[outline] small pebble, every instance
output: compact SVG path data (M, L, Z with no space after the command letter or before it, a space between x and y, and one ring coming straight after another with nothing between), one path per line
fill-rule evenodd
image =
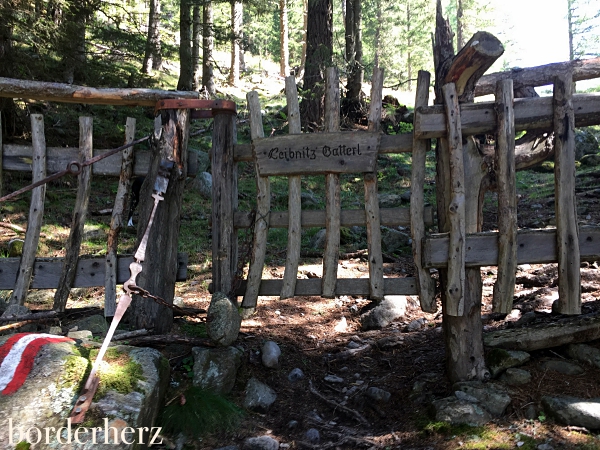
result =
M304 435L304 439L308 442L314 444L316 444L320 442L320 435L319 431L315 428L311 428L306 431Z
M304 374L302 370L299 368L294 368L289 374L287 379L291 382L295 382L300 380L304 378Z

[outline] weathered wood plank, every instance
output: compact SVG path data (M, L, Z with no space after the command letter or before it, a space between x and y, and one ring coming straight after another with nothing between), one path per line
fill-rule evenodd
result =
M410 226L410 217L409 208L380 208L380 223L384 226ZM366 218L364 209L350 209L341 211L340 225L346 227L366 225ZM304 228L319 227L324 227L326 220L326 211L322 210L303 210L301 217L301 225ZM289 213L286 211L271 211L269 224L270 228L287 228L289 225ZM235 213L234 224L236 228L249 228L252 224L253 213L247 212L239 211ZM433 224L433 208L428 206L424 208L422 221L428 227Z
M298 175L288 177L288 207L289 211L288 238L286 257L286 261L282 287L280 295L282 299L293 297L297 280L298 267L300 255L302 226L301 221L302 212L301 209L301 177ZM285 85L288 113L288 126L290 135L297 135L301 133L301 126L300 113L297 88L294 76L288 76L285 80Z
M2 115L0 112L0 196L3 196L3 186L4 174L3 176L4 170L4 165L3 161L4 157L3 158L4 150L3 139L3 135L2 128L3 130L2 121Z
M341 202L340 194L341 188L339 174L327 173L325 177L326 209L326 233L323 262L322 295L326 298L334 298L335 294L339 256L340 236L340 224ZM328 68L326 79L325 112L325 132L335 132L339 131L340 118L339 117L340 105L339 76L336 68Z
M3 165L5 170L10 171L16 171L31 172L32 146L12 145L4 145ZM47 173L51 174L59 172L65 169L70 162L78 159L79 148L75 147L47 147ZM92 171L93 175L104 176L120 176L121 158L120 154L115 154L99 161L93 165ZM134 176L143 176L147 175L149 167L151 155L151 151L138 149L135 153L135 161L133 171ZM197 154L193 151L188 151L188 167L187 176L192 177L196 176L198 171L197 160ZM101 149L99 150L94 150L94 157L106 153L110 149Z
M498 131L496 137L496 152L497 164L496 177L498 189L498 229L499 233L498 244L499 253L498 264L498 273L493 292L493 312L509 314L512 308L515 287L517 260L517 212L516 191L514 114L513 105L514 97L512 79L498 82L496 97L498 124Z
M38 246L43 219L46 185L43 185L33 189L31 196L30 209L28 219L28 223L19 270L19 275L10 299L11 304L24 305L33 274L33 267ZM31 114L31 120L33 155L32 162L32 183L38 182L46 177L46 145L44 127L44 117L40 114Z
M488 347L494 347L512 350L531 351L557 347L563 345L593 341L600 338L600 316L572 318L549 324L545 323L524 328L516 328L493 331L483 335L484 345Z
M381 243L381 230L377 180L376 167L374 172L368 172L364 174L365 201L365 212L367 224L368 261L370 290L369 294L369 298L373 300L383 300L384 294L383 257ZM374 133L378 133L380 129L382 106L382 94L384 78L384 70L377 67L373 71L371 86L371 98L368 128L369 132Z
M127 106L155 106L157 101L167 99L197 99L199 94L193 91L171 91L137 88L130 89L110 88L97 88L59 83L32 81L0 77L0 97L33 99L38 100L60 102L88 104L120 105Z
M423 221L424 209L424 192L426 161L426 154L431 146L431 141L414 139L413 145L411 173L410 225L412 240L412 249L421 308L424 312L434 312L437 308L435 300L435 285L428 269L423 268L421 244L425 234L425 225ZM415 101L415 108L428 105L429 97L430 73L425 71L419 71Z
M58 287L55 293L53 309L62 312L65 310L67 301L76 275L76 269L87 213L91 188L91 167L87 166L83 167L78 177L78 187L69 238L65 247L65 254L64 265ZM79 117L80 129L80 136L79 141L80 157L79 162L82 163L92 157L93 151L92 137L93 129L93 119L90 117Z
M270 182L267 176L261 176L256 164L256 181L257 203L256 217L254 225L254 235L251 259L248 272L247 281L248 285L242 303L243 315L247 316L255 310L257 304L258 294L260 287L266 252L267 237L269 226L270 199L271 195L270 188ZM256 139L264 137L264 132L259 98L257 91L252 91L247 94L248 107L250 118L251 137L253 141Z
M33 276L29 289L57 289L65 258L36 258L34 263ZM75 279L71 288L104 286L105 266L103 256L94 257L82 256L77 262ZM18 274L20 258L0 258L0 289L9 290L14 288ZM118 255L117 261L116 284L122 284L130 278L129 266L133 261L133 255ZM176 277L177 281L185 281L187 277L187 267L188 255L180 252L177 256L177 266Z
M572 98L574 89L571 70L556 77L553 90L555 149L555 202L557 233L558 271L558 282L559 290L558 311L563 314L581 314L580 272L579 268L580 252L578 239L577 206L575 191L575 128Z
M117 254L118 240L121 228L123 224L123 214L125 201L132 177L133 167L133 147L129 147L123 151L122 156L121 169L121 173L111 217L111 221L107 239L107 252L105 262L105 292L104 313L105 317L113 317L116 310L116 306L117 264ZM135 139L136 119L128 117L126 122L125 135L125 143L130 143Z
M556 263L558 259L556 245L556 229L545 230L519 230L517 237L517 264L537 264ZM498 264L498 232L488 232L466 235L466 248L465 263L467 267L493 266ZM449 236L445 233L426 238L423 242L423 266L429 268L443 268L447 266ZM594 261L600 258L600 227L581 227L579 233L580 261Z
M551 97L540 97L538 98L529 98L515 99L514 103L515 125L515 131L553 131L553 109ZM495 132L497 120L493 102L462 104L460 111L463 136L479 134L491 134ZM422 107L415 110L415 133L418 138L438 138L446 135L443 107L438 105ZM579 127L592 125L600 123L600 95L590 94L573 95L573 104L575 116L575 126Z
M417 295L416 282L414 278L407 277L405 278L384 278L384 295ZM336 295L354 295L369 296L369 280L366 278L358 278L356 279L337 279L336 284ZM322 296L322 281L319 277L312 279L298 279L296 285L294 296ZM279 279L262 279L259 296L278 296L280 292L283 281ZM247 283L243 281L236 292L239 295L243 295Z
M463 151L459 103L458 97L454 83L449 83L443 86L444 103L446 110L446 117L448 130L451 194L448 210L450 250L448 264L448 274L447 279L445 312L451 316L462 316L464 312L465 270L465 255L466 251L465 232L465 185Z

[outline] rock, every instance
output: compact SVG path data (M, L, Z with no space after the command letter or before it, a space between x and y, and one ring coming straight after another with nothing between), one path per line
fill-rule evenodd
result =
M246 395L243 404L245 408L256 412L265 413L275 401L277 397L275 391L265 384L260 382L255 378L251 378L246 385Z
M188 147L188 151L192 151L196 153L197 161L197 172L201 173L204 172L208 172L210 167L210 158L207 152L203 151L199 149L195 149Z
M11 421L14 431L13 437L17 443L29 435L33 441L46 430L56 429L49 433L49 446L41 442L33 448L43 449L68 448L73 450L94 449L128 449L132 446L113 441L115 433L133 443L139 443L139 432L142 427L152 428L169 381L169 363L158 351L153 349L119 346L115 349L126 354L141 367L141 379L136 380L132 391L120 393L112 390L97 396L86 419L95 423L91 426L101 428L94 433L98 444L92 442L93 437L88 424L86 430L67 421L85 374L89 361L81 356L76 345L70 342L43 345L35 358L33 366L24 384L13 394L0 396L0 423L5 424ZM15 449L15 445L5 446L3 431L0 449ZM109 434L109 443L105 444L105 433ZM147 434L143 438L144 444L149 442ZM0 338L0 343L4 343L7 338ZM122 432L127 428L134 431ZM21 440L18 435L21 429Z
M287 426L289 430L293 430L297 428L299 424L299 422L295 420L291 420L288 424Z
M584 156L580 159L581 164L584 166L596 166L600 164L600 154L596 153L597 154L588 154Z
M414 332L422 329L427 323L427 319L423 318L418 318L420 319L415 319L408 323L406 327L406 331L409 332Z
M348 326L346 318L342 316L342 317L339 322L338 322L334 328L334 331L339 333L343 333L347 331Z
M279 450L279 442L271 437L264 435L266 436L255 437L249 438L244 441L243 450Z
M396 348L404 343L404 336L388 336L377 340L376 344L380 349L384 350Z
M379 204L380 208L390 208L395 207L401 205L402 201L402 196L397 194L392 194L387 193L383 194L378 195Z
M496 377L509 368L516 367L524 364L530 360L530 356L528 353L521 351L511 351L495 348L487 353L486 358L486 364L490 371L492 377Z
M210 389L219 394L227 394L233 389L235 382L238 368L240 367L242 360L243 352L235 347L230 347L211 349L195 347L192 350L194 358L193 375L193 384L204 389Z
M301 195L301 204L303 208L311 209L309 208L311 207L318 207L321 203L320 199L313 193L311 192L302 192Z
M320 229L311 239L309 245L311 249L317 250L324 249L325 242L326 236L326 229Z
M375 387L369 387L366 391L366 396L372 400L377 402L384 403L388 403L391 397L391 393L385 390Z
M8 243L8 257L19 257L22 255L24 243L24 240L20 239L11 239Z
M562 424L583 427L593 430L600 429L600 398L584 399L564 396L556 397L544 396L542 399L542 404L546 413Z
M494 417L501 417L512 400L504 387L495 383L483 383L479 381L470 381L468 382L457 382L452 386L456 396L460 398L458 393L461 392L473 398Z
M99 240L104 241L107 237L107 232L98 225L94 225L86 224L84 227L83 240L87 241L88 240Z
M78 340L91 340L93 337L92 332L88 330L82 330L80 331L69 331L67 335L67 337Z
M262 362L265 367L272 368L277 368L279 363L278 359L281 354L280 347L273 341L266 341L263 345L261 350L262 352Z
M294 368L288 375L288 380L291 382L295 382L300 380L304 378L304 374L302 370L298 368Z
M386 296L383 301L372 309L361 315L361 324L363 331L374 329L380 329L387 326L396 319L405 315L406 311L406 297L402 296ZM404 297L404 301L398 301L397 297Z
M315 428L309 428L304 434L304 440L309 443L312 444L318 444L320 441L320 435L319 431Z
M547 443L542 443L544 444L539 444L536 448L536 450L554 450L554 447L551 445Z
M447 422L453 425L458 425L465 424L471 426L480 426L485 424L492 420L492 415L479 405L459 400L455 396L433 401L432 405L435 412L435 420L440 421Z
M232 446L220 447L214 450L239 450L239 447L235 445L230 445Z
M570 362L561 360L550 360L541 362L541 367L546 370L549 370L561 373L567 375L580 375L584 373L584 369L580 366Z
M207 199L212 199L212 175L207 172L200 172L195 178L192 183L193 188L202 198Z
M324 377L324 381L326 381L332 383L343 383L344 381L344 379L340 377L333 375L328 375Z
M524 414L525 418L529 420L534 420L538 418L538 413L535 405L533 404L528 404L526 408Z
M94 315L79 320L73 323L72 326L76 326L78 330L89 330L92 334L97 335L104 335L108 330L108 326L105 317L101 315Z
M401 194L401 198L403 202L409 203L411 199L411 190L407 190Z
M50 326L48 332L48 334L57 335L62 335L62 328L58 326Z
M575 130L575 139L576 159L580 160L583 155L594 154L598 152L600 148L598 140L596 136L592 131L585 128L579 128Z
M507 384L515 386L519 385L523 385L529 383L532 377L530 372L526 370L514 368L509 368L500 376L499 380Z
M388 253L394 253L411 246L412 242L411 237L407 234L403 232L386 227L382 227L382 249Z
M241 324L241 318L238 312L237 308L225 294L220 292L217 292L212 295L211 302L208 309L207 316L207 322L206 326L208 337L218 344L224 346L230 345L237 339Z
M596 367L600 368L600 349L590 346L586 344L571 344L567 346L566 352L568 356L578 361L586 363Z
M178 307L183 308L185 305L183 297L181 297L175 296L173 299L173 305Z
M2 317L20 316L32 313L30 309L22 305L13 304L9 304L3 312ZM21 327L19 329L20 332L34 332L37 330L37 326L34 322Z

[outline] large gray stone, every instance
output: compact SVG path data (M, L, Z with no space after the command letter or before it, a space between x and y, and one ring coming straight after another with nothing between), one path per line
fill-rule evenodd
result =
M194 151L196 153L197 157L197 163L198 167L197 170L199 173L202 172L208 172L208 171L210 167L210 158L207 152L197 149L193 149L188 147L188 150Z
M479 381L470 381L468 382L457 382L452 386L458 397L458 392L462 392L472 397L482 406L495 417L501 417L512 400L504 387L495 383L483 383Z
M407 234L403 232L390 228L382 227L382 246L383 250L389 253L397 252L403 249L411 246L412 241L411 237Z
M406 312L406 305L407 307L406 297L398 296L386 296L382 302L372 309L361 315L361 325L363 330L378 329L384 328L394 321L394 320L404 316Z
M582 367L576 364L567 361L559 360L548 360L542 362L541 365L542 369L554 371L565 375L569 375L573 376L582 374L586 371Z
M255 378L251 378L246 385L246 395L244 401L244 407L255 412L265 413L274 402L275 402L277 395L274 390L265 384L259 381Z
M199 193L202 198L207 199L212 199L212 175L207 172L200 172L195 178L193 182L193 189Z
M316 250L320 250L324 249L326 236L326 229L321 229L312 237L309 244L311 248Z
M586 344L571 344L567 347L566 352L568 356L578 361L586 363L596 367L600 368L600 349L590 346Z
M450 397L433 401L432 405L434 409L436 421L440 421L447 422L453 425L459 425L464 424L472 426L480 426L485 424L492 420L491 414L479 405L462 400L455 397Z
M269 368L277 368L279 364L279 357L281 354L281 350L279 346L273 341L266 341L263 345L261 349L261 357L263 365Z
M395 207L401 205L403 200L401 195L395 194L385 193L378 195L378 199L380 208L390 208Z
M530 356L528 353L521 351L512 351L496 348L494 348L487 353L486 358L486 362L491 374L494 378L496 377L509 368L521 366L530 360Z
M266 436L254 437L249 438L244 441L243 450L279 450L279 442L273 438L265 435Z
M97 335L105 335L108 330L108 326L105 317L102 315L94 315L92 316L86 317L77 321L72 324L72 327L77 327L77 330L89 330L92 334Z
M515 368L508 368L499 378L499 380L509 385L516 386L527 384L531 381L532 377L530 372L526 370Z
M546 413L562 424L583 427L593 430L600 430L600 398L586 399L582 399L571 397L556 397L544 396L542 399L542 404Z
M212 295L211 301L207 313L207 323L206 327L208 336L216 343L223 346L229 346L237 339L241 324L242 319L237 308L225 294L220 292L217 292Z
M208 389L220 394L227 394L233 389L235 382L238 368L240 367L242 360L243 352L235 347L230 347L211 349L196 347L192 349L194 358L193 377L193 384L204 389Z
M584 166L596 166L600 164L600 153L595 153L597 154L588 154L583 156L580 160L581 164Z
M86 418L95 422L93 426L100 427L95 432L95 442L89 424L85 430L78 425L70 424L67 420L76 399L89 361L80 356L76 346L69 342L43 345L34 361L33 366L23 386L11 395L0 395L0 449L14 449L17 441L28 440L33 443L40 441L32 448L41 449L51 449L68 448L72 450L89 449L126 449L146 447L138 442L148 443L148 436L143 434L140 441L139 428L144 427L152 428L169 381L169 363L157 350L121 346L117 349L127 354L141 366L143 380L138 380L135 391L124 394L109 390L91 406ZM11 424L13 433L12 440L8 437ZM108 427L114 428L117 433L117 441L113 440L115 432ZM109 431L108 443L105 443L105 434ZM8 337L1 337L0 344L4 343ZM121 442L121 435L130 443Z
M583 155L599 153L598 152L600 149L599 143L597 138L595 134L590 130L586 128L580 129L575 129L575 137L576 159L580 160Z

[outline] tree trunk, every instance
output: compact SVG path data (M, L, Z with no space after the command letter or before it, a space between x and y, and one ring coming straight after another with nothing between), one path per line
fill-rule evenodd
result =
M346 0L346 19L345 23L346 31L346 60L348 65L347 98L351 103L356 103L361 101L362 84L364 75L364 71L362 63L362 30L361 25L362 13L360 0Z
M213 55L214 41L213 18L213 6L211 0L205 0L203 7L203 56L202 79L202 85L210 97L215 95L215 83L213 71Z
M381 0L376 0L376 17L377 23L375 32L374 43L375 52L374 61L374 67L379 68L379 60L381 51L380 46L380 39L383 22L382 17Z
M323 124L324 108L324 75L327 68L331 66L333 49L332 12L332 5L331 0L309 0L308 9L307 48L306 66L304 76L304 88L306 92L301 103L301 115L303 122L303 129L308 130L315 130L321 128Z
M13 34L13 28L10 19L9 11L4 10L12 5L8 2L0 10L0 61L3 61L0 65L0 76L5 77L13 77L12 68L13 48L12 44ZM13 98L0 98L0 113L2 118L0 133L7 135L12 135L15 133L16 113L17 115L16 107Z
M86 24L88 17L88 12L84 7L74 4L69 7L66 19L63 23L62 30L62 45L60 45L62 53L63 79L66 83L71 84L78 80L83 80L83 70L86 59L85 50L85 40Z
M574 47L573 24L573 0L567 0L567 10L568 32L569 54L569 59L570 61L574 60Z
M457 0L457 7L456 20L457 24L456 28L457 38L457 52L464 47L464 34L463 9L462 0Z
M192 31L192 68L193 90L197 91L200 87L200 69L201 71L200 62L200 56L201 38L202 24L200 11L200 7L197 3L193 5L192 20L193 24Z
M303 0L303 28L302 39L301 60L300 67L298 71L295 75L298 77L303 77L306 66L307 42L308 15L308 0Z
M231 62L229 80L230 85L235 86L238 84L240 76L240 38L242 26L243 15L242 2L238 0L232 0L231 7L231 23L232 27L231 54Z
M180 74L177 89L180 90L193 90L193 66L191 42L192 23L191 22L191 3L187 0L183 0L180 5L180 44L179 48L180 60Z
M177 253L183 192L187 167L187 143L189 135L189 110L181 109L177 110L163 110L155 122L155 129L161 127L160 137L153 141L153 157L150 168L140 194L140 224L147 224L154 204L151 194L158 174L161 161L174 159L178 162L168 176L169 182L163 201L160 201L155 214L146 249L145 257L142 265L143 269L137 278L137 284L153 295L162 298L168 305L173 303L177 270ZM152 329L155 334L168 333L172 327L173 317L172 310L152 300L135 295L131 307L130 321L134 329ZM137 248L146 230L144 226L138 227Z
M287 0L280 0L280 69L280 76L285 77L289 74L289 55L288 32L288 15Z
M142 67L142 73L151 74L152 70L156 70L160 68L162 64L160 33L160 15L161 9L160 0L150 0L149 4L148 29L144 60Z

